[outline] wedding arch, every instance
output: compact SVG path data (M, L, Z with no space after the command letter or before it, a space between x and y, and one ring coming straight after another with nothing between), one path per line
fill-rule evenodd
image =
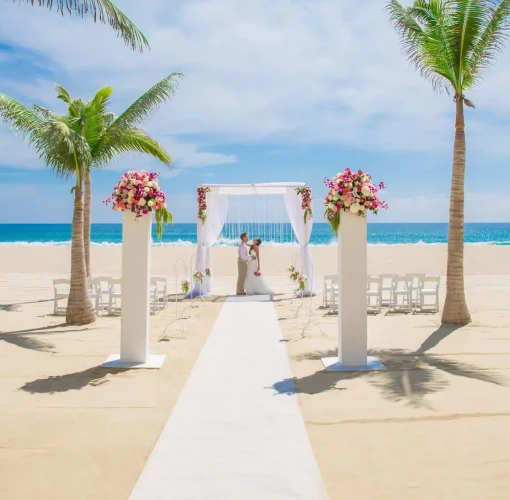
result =
M203 273L204 277L201 285L196 282L190 296L207 295L212 288L212 281L214 273L211 250L212 246L218 241L226 221L229 207L229 198L233 197L258 196L281 196L283 200L286 211L292 230L300 248L300 272L308 277L305 288L304 295L312 295L316 293L313 263L309 249L309 242L312 231L313 221L311 203L311 191L306 183L289 182L285 183L237 184L202 184L197 188L198 200L197 229L197 248L196 271ZM207 276L205 271L208 267L211 271L211 276ZM204 258L203 247L205 247L205 260Z

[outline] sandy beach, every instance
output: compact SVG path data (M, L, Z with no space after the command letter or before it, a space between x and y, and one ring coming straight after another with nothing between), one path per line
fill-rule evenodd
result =
M465 250L467 299L474 323L459 329L440 328L440 314L369 316L369 349L387 365L387 372L364 374L333 374L324 372L320 357L333 354L336 347L336 317L321 309L322 295L303 302L291 296L292 287L284 274L298 248L266 248L262 252L261 267L276 295L273 301L285 339L304 420L330 499L434 499L507 500L510 489L510 246L467 245ZM65 327L63 318L53 316L52 279L69 273L69 247L0 246L0 471L0 498L8 500L127 499L185 383L223 305L222 297L233 290L236 270L234 248L214 248L215 294L186 320L185 339L172 321L175 316L174 304L151 319L151 350L168 356L162 370L119 371L97 368L111 354L119 351L120 318L104 316L88 327ZM369 246L368 269L370 274L418 272L445 277L446 247L441 245ZM167 276L173 294L175 260L181 257L188 262L194 248L154 247L153 252L153 274ZM95 275L119 276L121 267L121 247L94 247L91 255ZM336 272L336 247L313 247L312 252L320 288L323 275ZM285 398L285 381L274 380L274 389ZM445 283L443 278L440 297L443 301Z

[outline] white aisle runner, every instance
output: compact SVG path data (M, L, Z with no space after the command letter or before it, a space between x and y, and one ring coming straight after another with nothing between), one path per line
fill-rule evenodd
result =
M252 298L239 298L231 297L224 305L190 376L131 496L131 500L323 500L327 498L320 473L311 448L299 407L296 395L280 395L272 388L273 384L292 378L291 373L276 313L268 297Z

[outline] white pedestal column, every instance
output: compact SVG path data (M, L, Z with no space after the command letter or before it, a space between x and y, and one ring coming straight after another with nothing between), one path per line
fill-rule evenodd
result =
M366 286L367 274L367 218L342 211L338 237L338 357L321 358L327 370L336 371L378 370L386 369L376 358L367 356L367 290Z
M116 354L110 356L102 366L107 367L150 368L160 368L166 356L149 354L150 319L150 279L151 237L152 217L148 215L136 219L135 214L125 211L123 215L122 250L121 325L121 340L120 355Z

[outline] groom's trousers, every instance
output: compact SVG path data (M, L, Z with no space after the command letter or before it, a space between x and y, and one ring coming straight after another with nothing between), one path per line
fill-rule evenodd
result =
M244 293L244 285L246 277L247 271L247 261L240 258L238 260L238 274L237 289L236 294L240 294Z

